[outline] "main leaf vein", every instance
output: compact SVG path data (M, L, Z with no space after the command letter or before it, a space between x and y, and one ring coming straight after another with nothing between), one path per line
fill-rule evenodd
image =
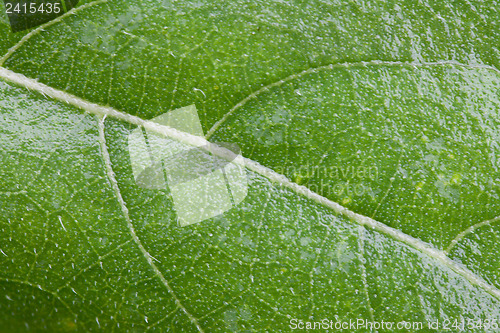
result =
M358 214L337 203L316 193L305 187L291 181L286 177L248 158L243 158L234 161L245 167L290 190L332 210L337 213L346 217L354 222L384 234L413 248L438 261L473 284L484 290L495 298L500 299L500 290L490 284L467 268L447 257L446 253L419 239L413 237L369 217ZM117 110L111 107L93 103L63 91L48 86L35 80L0 66L0 78L7 81L31 90L37 91L45 96L70 104L91 114L103 117L108 116L134 125L141 126L148 130L192 146L203 147L211 147L205 138L189 134L170 127L161 125ZM225 148L212 149L210 152L220 157L232 160L233 153ZM152 267L156 266L147 252L141 244L144 255ZM114 182L115 191L120 194L110 163L108 168ZM472 66L475 67L486 68L499 72L496 68L488 66ZM103 153L107 154L107 148L103 144ZM128 213L122 199L124 213ZM141 241L135 236L136 243ZM104 133L102 128L102 139L104 139ZM403 63L392 63L400 66ZM129 226L133 226L128 218ZM105 159L109 160L109 154ZM376 64L381 62L370 62Z

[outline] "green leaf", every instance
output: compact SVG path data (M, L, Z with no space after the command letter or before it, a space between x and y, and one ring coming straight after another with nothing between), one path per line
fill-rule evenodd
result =
M0 37L0 129L0 309L0 327L10 331L146 331L290 331L295 320L345 322L357 320L422 323L422 331L442 331L444 323L500 321L499 246L499 96L498 14L493 6L480 3L454 4L357 3L201 2L103 1L89 2L27 34ZM196 104L207 139L237 143L241 147L249 183L247 199L218 217L180 228L169 190L147 190L136 185L129 156L128 134L138 126L178 140L187 147L199 138L146 121L176 108ZM467 326L464 331L480 332L497 329ZM364 326L349 331L369 331Z
M241 142L243 151L250 152L248 156L325 196L355 211L376 219L443 249L461 231L473 225L500 215L500 147L498 143L500 136L500 72L492 67L470 66L451 63L428 63L416 64L373 62L328 66L296 74L251 96L241 107L231 110L224 119L213 128L213 140Z

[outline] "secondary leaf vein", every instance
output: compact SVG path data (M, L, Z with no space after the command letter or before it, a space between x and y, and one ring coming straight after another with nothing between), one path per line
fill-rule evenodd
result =
M183 305L166 279L153 261L154 258L150 255L143 245L137 234L130 218L128 210L122 196L116 179L112 167L111 161L107 147L104 131L104 123L106 116L98 118L99 126L99 140L108 178L110 182L123 214L127 223L128 228L133 239L139 248L144 257L153 270L155 274L160 280L174 299L176 304L187 316L190 320L197 328L199 332L203 333L203 330L196 319Z
M325 206L359 224L382 233L398 241L402 242L434 259L463 277L471 283L481 288L494 297L500 300L500 290L489 284L480 277L465 267L447 257L446 253L421 240L406 234L399 230L388 226L369 217L358 214L341 205L313 192L306 187L293 182L286 177L258 163L247 158L242 158L234 161L241 164L250 170L259 174L280 185L321 205ZM102 106L82 99L66 92L48 86L35 80L0 66L0 78L4 80L37 92L52 98L72 105L87 112L101 117L108 116L134 125L141 126L148 130L189 145L200 147L209 147L205 138L189 134L170 127L157 124L117 110L111 107ZM210 151L217 156L231 160L234 153L223 148ZM487 68L499 72L494 67L477 65L473 67ZM148 261L155 267L151 257L147 254ZM114 187L119 190L115 179ZM105 145L103 152L108 153ZM109 162L109 154L106 158ZM111 176L114 176L111 169Z

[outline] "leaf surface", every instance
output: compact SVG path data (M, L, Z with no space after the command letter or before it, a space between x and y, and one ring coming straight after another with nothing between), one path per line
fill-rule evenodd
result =
M291 319L347 321L359 319L393 321L500 320L498 224L499 206L499 94L497 13L494 7L478 3L461 5L372 3L340 4L322 2L303 4L268 2L210 3L134 1L99 1L86 3L25 36L1 37L2 65L0 89L0 265L0 307L6 315L0 318L0 326L12 331L39 330L64 331L112 330L239 331L288 331ZM249 194L241 205L215 218L180 229L168 190L146 190L135 185L128 153L128 134L138 123L173 109L196 103L204 130L211 140L237 142L248 162ZM120 110L104 120L98 111Z

